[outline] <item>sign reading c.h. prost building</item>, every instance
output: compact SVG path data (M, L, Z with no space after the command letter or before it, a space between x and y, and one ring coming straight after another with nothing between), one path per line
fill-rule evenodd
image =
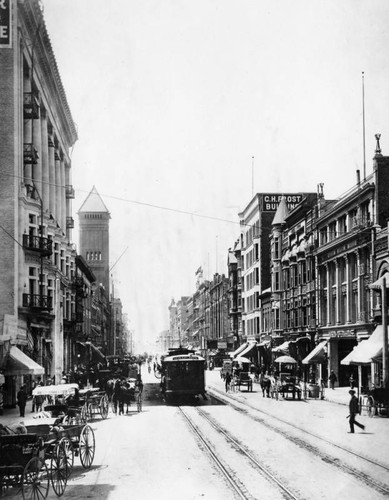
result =
M301 202L303 198L303 194L289 194L285 195L279 194L263 194L262 197L262 212L271 212L276 211L281 200L284 195L287 205L289 211L291 211Z
M0 0L0 48L11 48L11 0Z

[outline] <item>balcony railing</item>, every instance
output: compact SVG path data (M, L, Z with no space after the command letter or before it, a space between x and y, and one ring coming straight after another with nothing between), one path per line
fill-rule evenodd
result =
M67 218L66 216L66 227L67 229L71 229L74 228L74 219L72 217L68 216Z
M39 92L24 92L24 118L29 119L38 119L40 115Z
M37 294L29 294L23 293L23 307L32 308L30 309L53 310L53 298L50 296L41 295Z
M72 185L66 185L65 190L66 188L66 198L69 199L74 199L75 197L75 191Z
M24 164L36 164L39 158L39 155L37 150L32 143L24 143Z
M44 256L50 256L52 253L52 240L44 237L33 235L23 234L23 247L26 249L38 252Z

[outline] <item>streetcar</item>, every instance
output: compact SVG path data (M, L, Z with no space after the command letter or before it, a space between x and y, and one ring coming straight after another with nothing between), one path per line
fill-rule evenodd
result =
M205 359L194 351L189 349L180 347L169 349L168 354L161 359L161 364L156 366L155 371L156 376L161 379L161 390L167 402L185 398L196 398L200 395L207 400L205 388Z

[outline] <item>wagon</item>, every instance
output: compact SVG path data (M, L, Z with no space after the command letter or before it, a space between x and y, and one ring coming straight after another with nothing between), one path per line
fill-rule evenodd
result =
M288 376L281 373L281 380L280 384L278 388L278 392L281 393L285 399L287 395L292 395L292 398L295 399L301 400L302 391L297 378L293 376Z
M238 386L239 390L241 390L241 386L247 386L247 390L251 392L253 391L253 381L251 377L249 372L240 372L237 379L236 384Z
M105 391L102 391L98 388L90 388L90 389L79 390L80 396L80 400L84 403L82 407L82 417L87 421L92 419L99 415L104 420L108 417L109 409L109 400L107 395Z
M57 496L61 496L65 491L68 479L74 463L74 456L79 456L82 466L87 469L91 467L93 461L95 449L95 440L93 431L89 425L54 427L48 424L27 425L23 430L27 433L17 434L13 433L10 429L4 428L4 434L0 436L0 492L3 493L6 489L18 487L23 499L33 499L46 498L49 491L50 483Z
M45 461L45 452L43 443L36 434L10 434L0 436L0 492L3 493L9 488L13 488L18 487L23 499L28 499L38 497L46 498L49 490L49 485L50 473Z
M380 416L389 416L389 388L374 388L369 390L367 394L360 396L360 409L366 411L369 417Z
M51 403L45 406L44 410L34 416L34 419L52 417L62 419L63 423L74 423L72 424L86 423L87 419L87 407L82 408L85 404L85 400L79 398L79 388L78 384L59 384L61 385L39 386L33 390L33 396L41 396L49 399Z
M26 425L27 434L35 435L44 443L45 455L45 459L51 459L51 480L54 490L58 496L63 493L68 479L73 469L75 457L78 457L83 468L89 469L93 462L95 451L95 438L93 430L88 424L51 426L48 424L40 424L36 425Z
M107 419L109 408L109 401L105 391L102 391L98 388L90 388L79 390L78 384L59 384L61 385L41 386L34 389L33 396L39 395L49 397L54 400L54 404L45 405L43 415L38 414L35 418L40 416L63 417L63 423L68 424L78 424L85 423L99 414L103 419Z

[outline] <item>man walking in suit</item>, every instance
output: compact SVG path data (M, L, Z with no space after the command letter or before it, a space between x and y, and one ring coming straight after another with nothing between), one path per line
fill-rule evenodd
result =
M356 415L359 414L359 406L358 399L355 395L355 391L350 389L349 393L351 397L349 404L349 408L350 416L349 414L350 433L354 433L354 424L361 428L363 431L366 427L355 420Z

